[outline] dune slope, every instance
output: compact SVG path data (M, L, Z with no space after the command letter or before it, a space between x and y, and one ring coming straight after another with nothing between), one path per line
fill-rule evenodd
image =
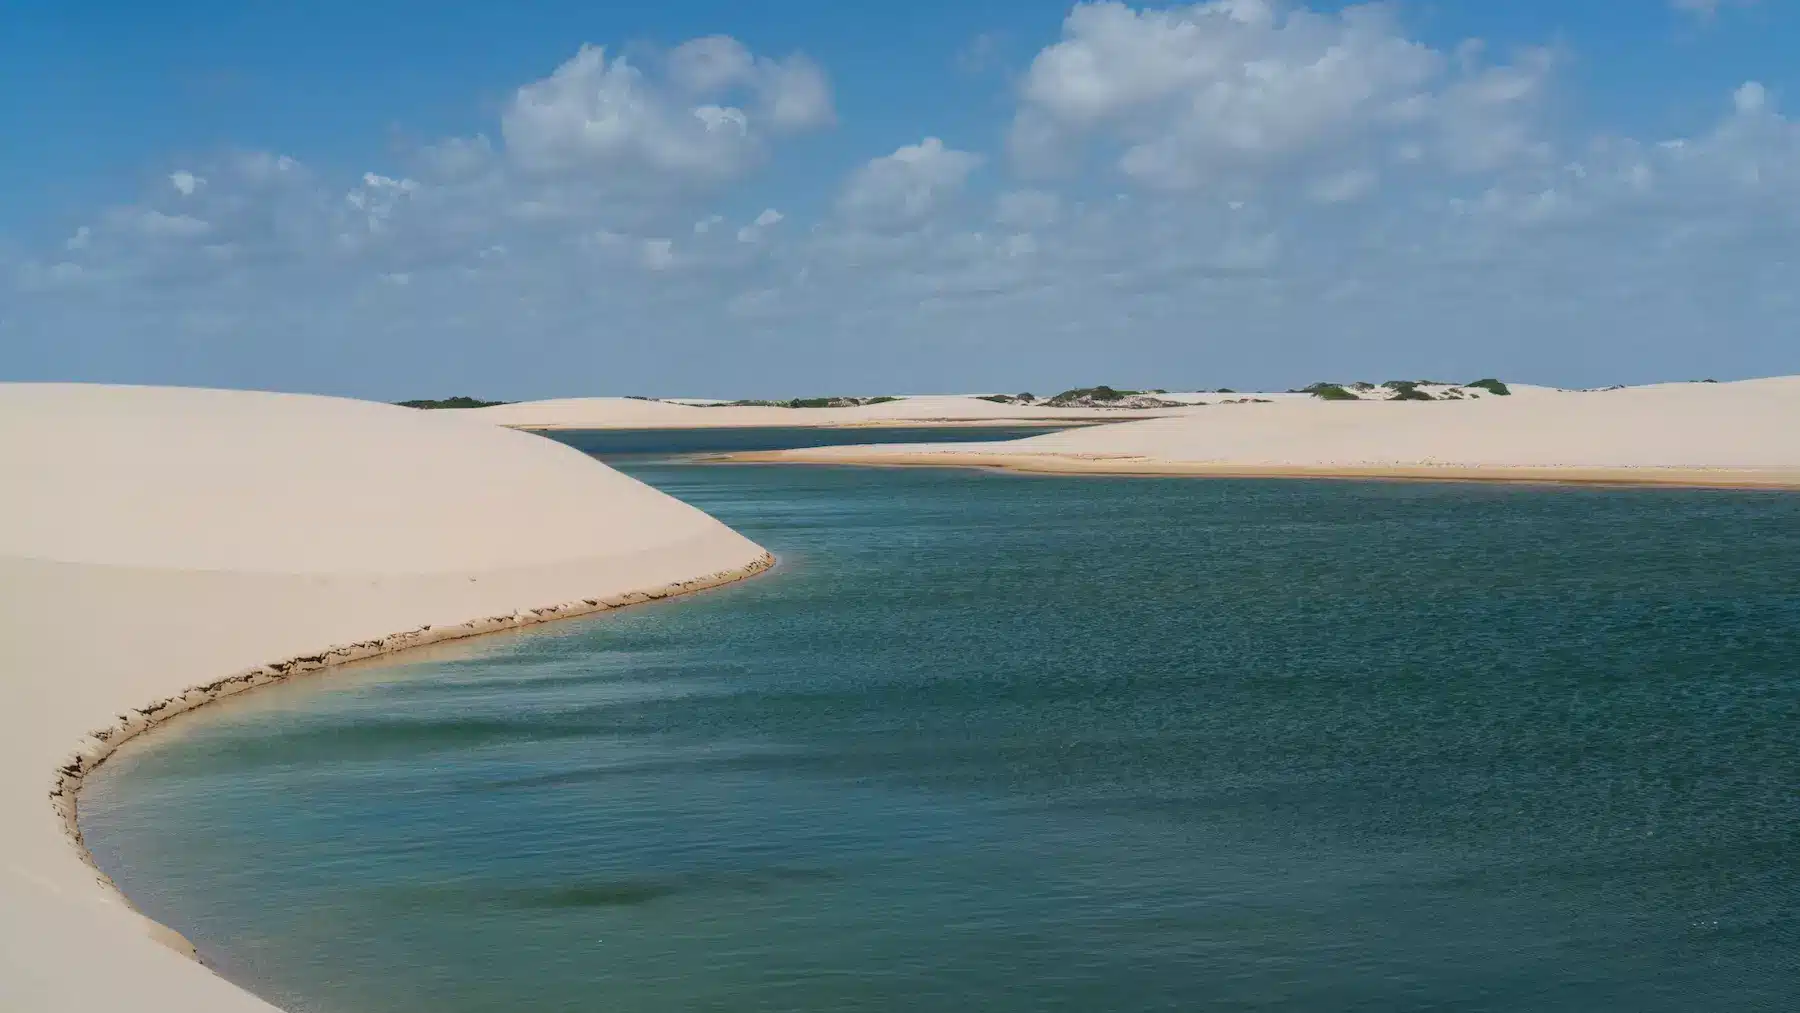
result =
M0 1008L19 1011L176 1010L206 1013L270 1008L183 955L184 940L136 915L85 860L70 832L78 779L122 739L154 722L226 693L355 657L639 601L736 579L769 565L766 551L700 512L552 441L446 414L319 397L220 391L0 383L0 469L13 493L0 501L0 675L9 699L0 746Z
M1800 486L1800 377L1778 377L1732 383L1672 384L1593 391L1533 391L1530 397L1495 397L1453 402L1330 402L1296 399L1264 404L1212 405L1175 416L1079 429L1002 443L848 446L737 455L740 460L987 466L1039 471L1166 474L1271 475L1323 475L1628 482L1739 486Z

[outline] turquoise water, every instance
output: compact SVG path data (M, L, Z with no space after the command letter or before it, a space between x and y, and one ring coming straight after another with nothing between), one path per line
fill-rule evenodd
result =
M177 721L105 766L82 796L83 824L102 864L149 913L187 933L225 973L296 1011L402 1011L1789 1010L1800 1000L1800 496L1774 494L1312 482L1018 477L970 472L705 466L638 459L628 469L725 519L781 556L777 571L728 589L266 690Z

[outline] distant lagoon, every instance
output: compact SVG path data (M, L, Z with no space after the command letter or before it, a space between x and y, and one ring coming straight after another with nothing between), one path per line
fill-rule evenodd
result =
M128 745L83 790L83 830L102 865L148 914L183 931L223 973L291 1010L342 1013L573 1011L1230 1010L1692 1011L1800 1008L1800 496L1773 494L1350 482L1019 477L966 471L698 465L677 455L810 444L1033 435L1030 430L830 430L556 434L725 520L782 558L774 573L723 590L309 678L204 709Z

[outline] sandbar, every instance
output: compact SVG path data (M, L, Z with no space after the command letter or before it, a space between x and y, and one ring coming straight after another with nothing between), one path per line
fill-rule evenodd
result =
M1582 391L1530 388L1524 395L1455 401L1326 401L1304 398L1212 405L1153 419L1094 426L1001 442L840 446L716 455L707 459L725 462L989 468L1036 473L1220 477L1273 477L1602 484L1726 488L1800 488L1800 376L1721 383L1681 383Z
M1050 427L1180 415L1190 408L1119 409L1002 404L967 395L906 396L881 403L836 408L797 408L725 405L705 406L668 401L610 397L572 398L513 403L483 408L440 410L511 428L541 430L792 428L844 428L1014 426L1039 425Z

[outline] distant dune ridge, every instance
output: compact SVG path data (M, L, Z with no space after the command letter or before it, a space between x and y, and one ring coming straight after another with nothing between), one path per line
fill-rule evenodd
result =
M770 565L766 551L701 512L555 442L441 412L310 396L185 389L0 383L0 467L9 492L0 502L0 671L11 702L0 721L0 1009L52 1013L114 1009L222 1013L272 1008L180 955L186 942L135 914L88 864L70 837L73 795L81 776L124 738L170 715L244 688L357 657L641 601L734 580Z
M407 405L440 408L508 427L533 430L734 428L739 427L822 427L1025 424L1091 424L1186 414L1204 405L1317 400L1319 388L1331 388L1345 400L1421 399L1473 400L1514 393L1531 394L1552 389L1519 385L1513 390L1493 379L1462 385L1417 381L1374 383L1314 384L1305 389L1277 392L1200 391L1188 392L1118 390L1104 386L1074 389L1047 396L1011 394L889 395L859 398L815 398L784 402L724 402L693 398L585 397L503 403L482 403L470 398L402 402Z
M1721 383L1677 383L1583 392L1510 384L1511 395L1433 401L1326 400L1308 395L1256 395L1261 401L1157 412L1154 417L997 443L847 446L733 455L739 461L984 466L1034 471L1144 474L1265 475L1664 483L1685 485L1800 487L1800 376Z
M565 429L799 427L881 426L886 425L1036 423L1116 421L1121 415L1118 409L1038 407L996 403L977 396L930 395L901 397L891 401L836 408L788 408L771 406L707 405L629 398L575 398L517 403L453 412L492 423L515 428L550 430Z

